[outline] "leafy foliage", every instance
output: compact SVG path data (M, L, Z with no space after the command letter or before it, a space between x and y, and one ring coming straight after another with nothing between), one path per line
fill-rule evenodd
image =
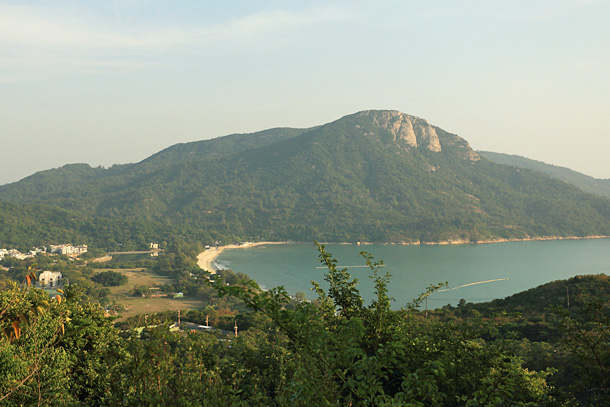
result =
M239 297L250 307L267 315L291 341L290 347L302 357L307 358L329 377L333 377L337 393L328 394L327 402L338 399L343 404L363 406L374 405L502 405L508 400L510 405L541 405L551 402L550 391L545 382L546 374L532 372L522 369L520 360L498 346L486 344L481 337L483 332L449 324L439 325L418 317L415 313L406 311L395 312L390 309L390 300L385 294L389 276L379 274L380 263L374 262L370 254L362 253L372 270L378 298L365 308L354 281L344 269L337 270L335 260L325 251L323 246L319 246L321 260L329 269L326 279L331 285L327 294L316 285L319 296L319 307L312 304L299 304L293 312L288 309L290 299L281 287L262 293L254 283L227 286L221 281L216 281L216 288L221 292Z
M77 400L84 402L103 399L108 377L108 355L117 345L118 335L99 307L89 305L84 307L74 300L75 293L72 288L67 289L64 297L57 295L52 299L43 291L25 286L18 287L14 285L9 289L0 292L0 323L2 328L12 327L16 334L4 336L0 339L0 401L6 406L33 405L68 405Z
M173 332L167 328L177 316L169 312L145 318L137 317L123 323L122 329L141 328L120 332L99 306L90 303L80 280L52 298L33 287L36 265L30 264L21 287L9 282L0 293L0 323L4 334L0 339L0 396L3 405L111 405L308 406L313 405L400 406L494 406L515 405L558 406L605 405L608 400L608 341L610 337L608 276L584 276L548 284L499 301L483 304L463 304L423 313L417 306L443 284L433 285L405 309L393 312L387 292L390 277L369 253L361 253L371 270L376 295L368 305L361 299L357 282L319 245L320 261L327 266L328 291L314 285L318 298L312 302L294 299L281 287L264 291L244 275L225 272L216 276L214 283L207 283L203 273L188 275L197 247L179 244L169 250L168 261L158 262L190 293L209 296L218 306L229 297L234 310L214 306L183 313L183 319L217 328L206 332ZM570 293L570 309L560 307L567 304L566 292ZM238 338L233 333L234 323L239 326Z

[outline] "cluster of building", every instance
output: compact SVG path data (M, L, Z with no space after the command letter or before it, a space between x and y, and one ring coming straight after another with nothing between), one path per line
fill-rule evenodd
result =
M43 271L38 277L38 285L42 288L57 288L62 286L62 279L63 277L61 272ZM0 261L6 257L13 257L21 260L36 256L38 253L42 253L46 252L46 248L36 248L30 251L26 254L14 249L8 249L0 248Z
M70 255L79 255L87 252L87 245L74 246L71 244L64 244L60 245L51 245L48 249L47 247L35 248L25 253L23 253L15 249L8 249L0 248L0 261L6 257L13 257L22 260L33 257L40 253L46 253Z
M66 255L77 255L81 254L86 253L88 249L87 245L74 246L71 244L64 244L60 245L51 245L49 251L50 253Z
M22 260L36 256L37 254L46 252L46 247L41 248L35 248L26 253L23 253L18 250L14 249L8 249L0 248L0 261L5 257L13 257Z

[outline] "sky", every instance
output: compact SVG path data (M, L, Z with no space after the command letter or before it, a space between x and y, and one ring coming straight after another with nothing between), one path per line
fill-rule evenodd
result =
M309 127L327 123L349 114L368 109L392 109L423 118L445 130L467 139L474 149L514 154L566 167L599 178L610 178L610 0L375 0L273 1L99 0L0 0L0 185L17 181L33 173L75 162L101 166L138 162L170 145L277 127Z

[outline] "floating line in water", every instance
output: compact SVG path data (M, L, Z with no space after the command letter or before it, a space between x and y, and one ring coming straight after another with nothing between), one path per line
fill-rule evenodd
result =
M352 266L334 266L337 268L363 268L370 267L367 265L356 265ZM318 269L324 269L328 267L324 266L319 266L315 268Z
M510 279L508 278L500 278L502 279L497 279L482 281L465 284L457 287L440 290L436 291L439 292L450 291L469 286L492 282L503 281Z

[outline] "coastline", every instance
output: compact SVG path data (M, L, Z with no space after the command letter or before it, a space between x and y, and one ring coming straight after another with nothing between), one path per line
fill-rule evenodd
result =
M212 274L214 274L219 270L214 266L214 262L225 250L249 248L257 246L266 245L286 244L289 242L279 242L263 241L263 242L227 245L218 247L211 247L202 252L198 254L197 259L197 263L200 268Z
M389 243L385 243L392 245L418 245L425 246L448 245L455 245L472 244L470 245L483 244L503 243L512 242L525 242L542 241L565 240L575 240L598 239L603 239L610 238L610 236L598 235L591 235L589 236L544 236L521 238L506 238L490 239L474 241L459 239L449 240L437 242L411 242ZM359 243L358 244L366 245L367 244L376 244L374 243Z
M436 242L427 242L415 241L407 242L403 241L399 242L358 242L354 243L350 242L320 242L321 244L352 245L391 245L414 246L433 246L456 245L468 245L519 242L545 241L562 240L576 240L599 239L605 239L610 238L610 236L600 235L590 235L588 236L544 236L521 238L502 238L473 241L461 239L452 239Z
M331 242L324 242L320 244L365 245L371 245L375 244L388 245L423 246L434 246L474 244L487 244L513 242L545 241L560 240L608 239L610 236L592 235L590 236L552 236L523 238L501 239L494 239L475 241L457 239L437 242L397 242L387 243L359 242L355 243L341 242L337 243ZM197 263L199 267L213 274L217 273L217 269L214 265L214 261L226 250L247 248L264 245L270 245L294 243L299 242L281 242L265 241L263 242L227 245L216 248L212 247L198 254L197 259Z

